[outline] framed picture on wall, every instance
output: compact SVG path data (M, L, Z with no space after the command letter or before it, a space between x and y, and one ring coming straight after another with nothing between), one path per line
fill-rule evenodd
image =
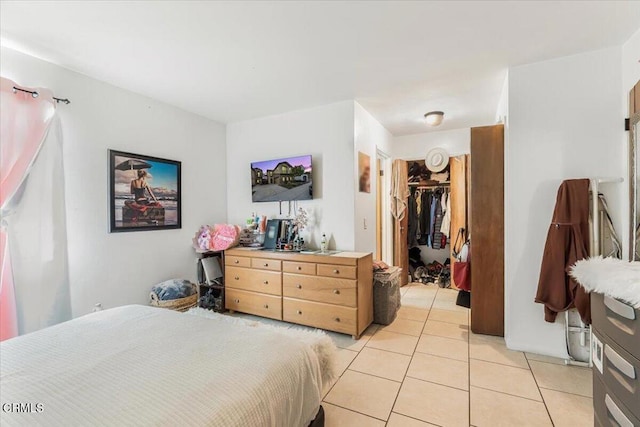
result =
M359 192L371 193L370 186L371 179L370 162L370 156L362 152L358 152L358 165L359 187Z
M143 231L147 230L176 229L181 228L181 162L144 155L109 150L110 214L110 232Z

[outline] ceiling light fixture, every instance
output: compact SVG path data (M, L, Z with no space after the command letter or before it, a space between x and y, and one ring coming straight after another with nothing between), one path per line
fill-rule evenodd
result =
M443 120L444 112L440 111L434 111L424 114L424 116L427 125L432 126L437 126L441 124Z

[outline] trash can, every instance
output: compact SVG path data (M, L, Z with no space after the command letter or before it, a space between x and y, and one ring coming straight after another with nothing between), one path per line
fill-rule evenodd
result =
M383 325L387 325L393 322L397 316L397 312L401 305L400 284L400 276L402 271L401 267L393 266L386 270L382 270L374 273L373 295L374 303L374 323Z

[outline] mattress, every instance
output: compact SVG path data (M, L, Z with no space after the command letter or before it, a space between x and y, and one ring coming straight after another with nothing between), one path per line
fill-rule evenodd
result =
M4 426L43 425L52 426L147 425L270 426L307 426L317 413L322 395L323 383L331 378L331 345L320 345L330 340L326 335L264 327L226 320L226 316L197 316L144 306L125 306L88 315L36 332L0 343L0 385L3 409L0 413L0 423Z

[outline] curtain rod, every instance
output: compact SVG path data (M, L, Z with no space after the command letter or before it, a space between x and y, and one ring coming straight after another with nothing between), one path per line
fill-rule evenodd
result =
M40 94L36 91L32 91L20 88L13 86L13 90L15 94L17 90L18 91L19 91L31 94L33 98L37 98ZM65 98L65 99L54 97L52 98L57 102L55 103L59 103L61 102L65 104L70 104L70 100Z

